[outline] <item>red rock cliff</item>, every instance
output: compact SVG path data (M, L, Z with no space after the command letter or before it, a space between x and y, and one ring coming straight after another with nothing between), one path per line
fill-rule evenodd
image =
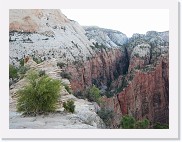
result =
M71 86L75 93L77 91L81 91L87 86L91 86L89 85L95 84L99 86L103 85L107 85L111 83L112 79L113 81L115 77L115 74L121 74L125 72L128 64L128 60L127 60L125 52L122 51L118 49L111 49L110 51L102 50L103 51L97 53L92 59L88 59L87 61L83 62L76 62L74 66L74 62L72 65L69 65L66 70L72 74L71 85Z
M125 89L117 95L118 97L118 102L120 106L121 111L121 115L124 115L129 114L133 116L138 120L145 118L149 119L152 124L157 123L155 122L166 123L168 124L169 118L169 107L168 109L169 101L169 74L169 66L168 59L161 59L158 63L155 68L150 71L144 72L140 70L136 70L135 75L133 79Z

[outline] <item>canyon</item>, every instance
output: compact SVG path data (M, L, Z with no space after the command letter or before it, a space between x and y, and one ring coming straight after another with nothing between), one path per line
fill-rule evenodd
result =
M119 31L92 26L82 27L75 21L69 19L59 10L10 10L9 37L9 63L18 67L20 64L20 60L26 57L33 57L43 61L39 65L32 61L31 68L38 68L45 71L49 74L59 69L56 64L60 62L65 64L60 70L69 73L72 79L65 80L73 91L73 94L66 93L60 101L64 101L64 97L70 97L75 99L77 112L84 112L74 117L75 123L74 127L72 122L65 122L71 116L64 114L63 121L68 125L58 127L60 128L77 128L80 124L80 128L106 128L97 114L96 104L80 97L85 90L94 84L101 90L101 96L102 104L99 106L111 110L114 114L109 128L119 128L121 117L125 115L131 115L137 120L142 120L146 117L150 122L150 129L156 123L169 124L169 31L163 32L150 31L145 34L135 34L130 38ZM14 94L18 87L22 85L20 81L10 86L10 99L12 104L10 108L12 111L11 124L13 124L18 123L21 116L20 114L14 116L16 100ZM83 118L83 116L90 116L93 120L88 120L89 123L84 123L83 127L77 118ZM58 79L64 79L57 75L52 77ZM11 125L11 128L22 128L22 125L17 127ZM56 118L60 118L60 114L56 114ZM47 126L45 128L59 128ZM74 93L78 95L73 96ZM39 121L41 118L37 118Z

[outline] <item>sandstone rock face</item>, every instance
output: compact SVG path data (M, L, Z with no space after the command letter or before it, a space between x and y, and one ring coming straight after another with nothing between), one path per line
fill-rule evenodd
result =
M82 63L83 62L79 62L74 65L74 64L67 67L67 71L71 73L72 75L71 84L72 88L75 92L82 91L88 86L90 86L93 84L97 85L98 86L107 86L116 78L121 74L122 74L126 73L128 64L128 60L124 49L112 49L106 50L102 49L101 51L97 53L94 57Z
M141 68L149 64L150 62L150 57L151 59L150 54L150 48L151 48L149 44L141 44L137 46L133 49L133 50L131 55L129 67L130 67L128 70L129 72L133 70L133 68Z
M127 43L128 39L126 35L118 31L107 29L97 27L89 26L85 27L84 28L86 32L86 34L90 41L95 43L96 42L100 44L102 44L107 47L111 47L109 48L120 46L126 43Z
M47 31L51 31L51 27L52 28L61 24L61 23L63 24L70 21L66 18L66 16L59 12L61 11L57 10L45 10L31 9L23 10L17 9L14 9L10 10L10 16L9 21L10 22L9 29L11 33L11 31L28 32L36 32L41 33Z
M10 21L9 25L10 31L9 39L10 43L9 42L10 63L18 66L18 61L25 56L30 55L41 58L45 60L52 58L60 59L60 61L64 61L69 62L71 59L72 61L77 59L84 60L88 57L92 56L93 52L89 45L93 45L92 44L85 35L84 29L75 21L71 21L62 14L60 10L10 10Z
M116 96L109 98L108 98L104 96L102 99L102 102L103 100L105 106L107 109L112 111L113 113L114 111L114 116L111 122L110 128L119 128L120 120L121 122L122 113L120 103L118 99L118 98L117 94Z
M146 72L145 71L143 72L139 70L135 72L135 75L133 79L129 84L123 91L118 94L118 98L121 109L122 115L129 114L133 116L138 120L145 118L147 118L153 123L158 122L163 123L167 123L168 125L169 118L168 114L169 108L168 109L169 101L169 92L168 88L169 84L168 75L168 59L161 59L154 69L150 71Z
M128 115L134 116L136 120L141 120L145 118L149 119L151 123L150 127L157 122L168 124L169 122L169 61L169 56L168 52L169 48L168 45L167 38L163 39L163 35L167 36L166 33L149 32L145 35L135 34L130 40L129 38L128 48L129 60L129 64L128 73L125 75L120 77L114 81L113 81L111 85L112 89L116 88L120 91L115 91L115 96L111 97L112 98L103 99L107 105L106 106L114 111L116 115L113 119L112 126L118 129L118 124L120 123L120 119L124 115ZM162 40L156 40L160 38ZM162 37L159 36L162 34Z

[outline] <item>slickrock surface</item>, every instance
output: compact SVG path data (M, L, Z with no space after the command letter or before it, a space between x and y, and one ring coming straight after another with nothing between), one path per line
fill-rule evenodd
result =
M27 80L23 79L11 86L10 93L10 113L9 111L10 119L10 126L9 124L10 129L20 129L24 128L29 129L42 129L65 128L63 129L70 128L68 129L73 128L77 129L80 128L84 129L93 128L93 129L100 128L105 128L105 126L103 122L97 114L96 112L97 112L99 108L97 104L88 102L88 101L81 99L76 98L76 97L71 94L70 94L63 88L60 93L59 103L58 104L58 108L56 112L51 114L31 117L26 116L26 117L17 112L16 111L16 102L17 100L16 95L16 91L20 89L24 86L26 85L26 81ZM46 74L47 74L51 77L60 80L62 80L62 78L57 76L61 71L55 64L55 59L39 64L37 64L30 59L29 60L26 65L26 66L30 66L31 69L41 70L45 70ZM75 104L75 113L72 114L70 113L65 112L63 106L62 107L64 101L70 100L70 99L74 100ZM69 84L69 80L65 79L63 80Z
M86 35L90 41L99 43L111 48L123 45L123 44L127 43L128 39L126 35L118 31L109 29L100 28L95 26L96 27L92 26L85 26L84 28L86 32Z

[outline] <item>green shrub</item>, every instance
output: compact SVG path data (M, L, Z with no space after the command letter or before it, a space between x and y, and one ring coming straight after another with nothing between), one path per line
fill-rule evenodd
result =
M152 127L155 129L169 129L169 125L165 124L162 124L158 122Z
M100 45L96 42L95 44L93 41L93 45L95 46L90 46L93 50L96 49L104 49L102 48L106 49L107 47L105 45L101 44Z
M107 127L109 127L111 124L114 114L115 113L111 110L106 108L101 108L100 112L99 110L98 113L99 117L103 120Z
M20 62L20 66L24 66L24 59L22 58L18 61Z
M74 101L72 100L68 100L68 101L63 103L63 105L64 109L68 112L74 113L75 109Z
M29 68L24 66L20 66L18 70L18 73L21 74L26 74L26 73L29 69Z
M117 79L119 76L118 72L115 70L113 73L114 78Z
M33 57L33 61L34 61L38 64L39 64L44 61L40 58L36 58L34 55Z
M80 91L76 91L75 93L74 91L74 96L80 99L85 99L85 96L84 92Z
M58 66L61 68L65 66L66 64L62 62L58 62L57 65Z
M71 78L71 74L66 72L61 72L60 74L62 78L67 78L69 81Z
M147 129L149 125L149 120L147 119L145 119L141 121L137 121L135 125L135 128L138 129Z
M145 119L140 121L136 121L134 117L127 115L125 116L123 116L120 123L120 127L124 129L146 129L149 127L149 123L150 124L148 119Z
M100 103L100 99L101 95L100 96L100 91L94 84L86 93L86 97L89 101L93 101L99 103Z
M135 122L136 122L134 118L134 117L126 115L127 116L123 116L120 123L121 128L126 129L134 129L135 127Z
M47 75L45 73L45 70L40 70L39 73L39 77Z
M53 79L47 76L45 76L39 77L38 73L34 71L29 71L28 76L27 74L28 85L27 85L22 89L17 92L18 96L17 105L17 109L19 112L23 112L25 114L38 114L55 111L57 102L58 100L61 87L60 85L60 81Z
M12 78L14 80L16 78L18 78L18 72L17 68L12 65L9 65L9 78Z
M24 66L20 66L18 69L18 74L20 79L21 79L25 76L26 72L30 69L29 68Z
M114 96L114 93L107 91L106 92L104 95L106 95L107 98L110 98Z

